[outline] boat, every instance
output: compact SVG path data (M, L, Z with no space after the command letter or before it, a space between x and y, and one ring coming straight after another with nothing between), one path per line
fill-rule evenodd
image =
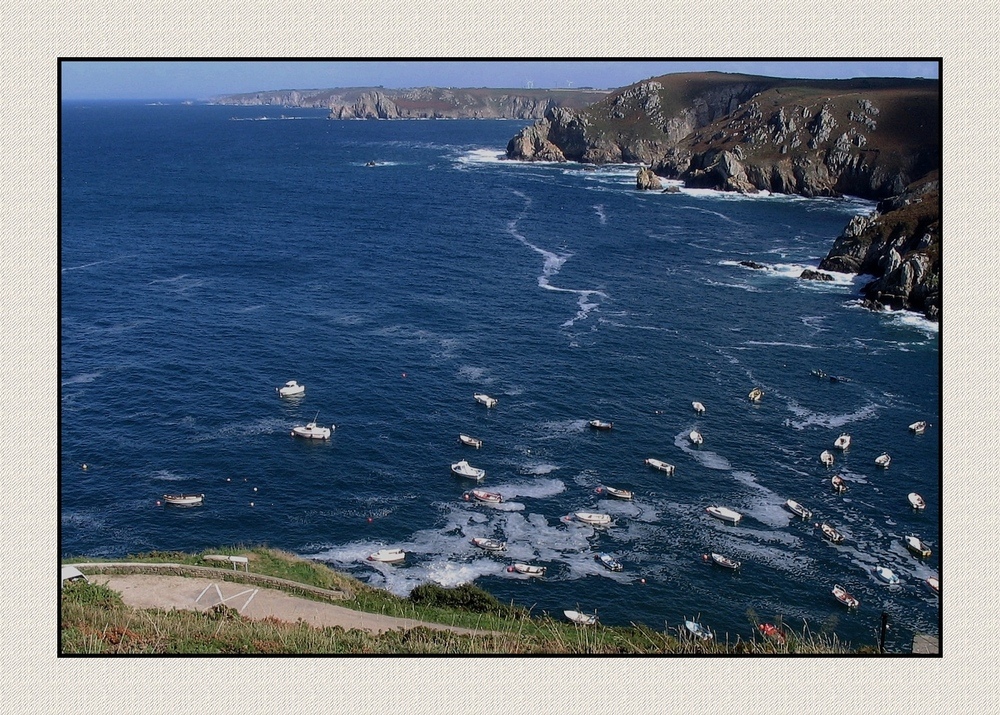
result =
M699 445L703 443L703 437L700 432L696 430L692 430L688 435L690 442L696 445Z
M786 633L773 624L769 623L762 623L757 626L759 630L766 638L772 638L783 645L786 641Z
M804 519L808 519L812 517L812 512L804 506L793 500L786 500L785 505L791 512Z
M655 469L662 471L669 475L674 474L675 468L674 466L661 460L653 458L645 458L645 464L654 468Z
M573 610L564 610L565 617L572 622L579 625L590 626L596 625L598 618L596 614L586 614Z
M881 580L890 585L895 585L899 583L899 577L888 567L879 566L874 569L875 575Z
M932 553L930 548L925 545L917 536L909 535L903 538L908 549L915 554L923 558L929 557Z
M759 387L754 387L748 394L748 398L751 402L758 403L761 399L764 393Z
M303 426L297 426L293 427L290 434L297 437L313 439L329 439L335 426L327 427L318 426L315 420L318 416L318 412L315 419Z
M475 537L470 540L474 545L488 551L506 551L506 542L484 537Z
M875 464L883 468L888 468L890 464L891 460L889 453L882 453L880 456L875 458Z
M178 506L189 506L202 505L204 498L204 494L164 494L163 499L165 503Z
M459 434L459 440L462 444L473 447L476 449L480 449L483 443L481 439L464 434Z
M633 499L633 492L627 490L604 486L603 489L610 495L618 499L629 500Z
M381 549L371 554L366 558L370 561L375 561L385 563L399 563L405 560L406 552L401 549Z
M609 514L585 512L577 512L573 514L578 521L592 525L601 526L605 526L610 524L612 520Z
M833 489L838 493L843 493L847 490L847 486L841 475L836 475L831 478L831 484Z
M279 388L275 388L280 397L286 397L302 395L304 394L304 385L299 385L296 381L292 380L285 383L285 385Z
M741 565L741 562L727 557L718 553L713 552L709 554L709 556L712 562L722 567L733 570L739 569Z
M698 401L692 402L692 406L695 412L699 415L705 413L705 408L702 403Z
M588 422L588 425L592 428L600 430L610 430L614 427L612 422L597 420L599 419L593 419Z
M824 450L820 455L820 460L824 465L828 467L833 465L834 461L834 457L832 453L828 450Z
M488 503L503 503L503 499L502 494L475 489L469 493L478 501Z
M939 594L940 583L938 577L929 577L924 581L930 589L934 591L935 594Z
M925 508L926 504L922 496L917 493L913 492L908 494L907 498L911 506L916 510L922 510Z
M832 526L826 523L820 524L820 526L825 538L836 544L842 543L844 539L843 535Z
M811 370L811 374L816 377L822 379L827 377L827 375L824 371L817 369L813 369L815 370Z
M709 630L701 624L690 620L685 620L685 627L696 639L703 640L710 640L714 637L710 630Z
M451 470L454 475L461 477L473 479L479 481L483 479L486 473L484 469L472 467L465 459L451 465Z
M515 563L508 569L527 576L540 577L545 575L547 569L544 567L534 565L519 563Z
M859 607L859 600L850 594L845 588L838 584L833 587L832 593L839 602L851 608Z
M474 399L481 404L482 404L489 408L495 407L497 403L497 399L482 393L474 393Z
M909 425L909 430L916 434L923 434L929 424L925 421L918 421Z
M841 450L845 450L849 448L851 440L850 435L846 433L842 433L834 442L834 447Z
M711 506L705 509L710 515L718 519L735 524L741 520L742 515L735 511L725 507Z
M601 563L604 567L613 572L619 572L623 570L623 564L609 554L605 553L599 553L595 555L595 560Z

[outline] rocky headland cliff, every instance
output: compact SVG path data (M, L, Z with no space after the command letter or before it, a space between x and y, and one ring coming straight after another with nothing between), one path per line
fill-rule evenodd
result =
M668 75L643 81L612 93L586 109L552 108L543 118L515 135L506 146L508 159L602 163L635 162L648 165L637 177L637 189L657 189L656 177L682 180L686 186L750 193L762 190L816 197L848 194L881 201L875 215L853 219L819 268L869 274L876 279L863 288L869 306L917 309L936 320L940 312L939 185L937 175L941 160L940 89L937 80L874 78L846 80L801 80L709 73Z

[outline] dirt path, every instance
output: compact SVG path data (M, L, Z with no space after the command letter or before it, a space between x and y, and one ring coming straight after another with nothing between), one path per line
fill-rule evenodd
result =
M395 629L407 629L421 626L465 634L484 634L488 632L356 611L343 607L293 596L278 590L251 585L211 579L161 575L141 575L95 574L88 577L91 582L103 584L120 593L125 604L137 608L187 609L205 611L220 603L236 610L243 616L253 619L272 617L291 623L301 620L316 627L339 626L345 629L361 629L375 634Z

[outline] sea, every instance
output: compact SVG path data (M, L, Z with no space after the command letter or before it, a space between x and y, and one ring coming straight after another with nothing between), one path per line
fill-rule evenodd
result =
M636 166L505 161L506 142L528 123L502 120L330 121L323 110L171 103L67 102L60 106L59 259L59 539L62 555L117 558L144 552L266 545L311 559L404 597L419 584L476 585L504 601L559 619L566 608L596 614L603 624L675 631L688 619L701 622L722 640L750 639L758 622L779 622L792 631L832 635L855 646L876 645L884 613L888 619L887 651L907 653L915 633L941 635L940 599L925 583L941 565L941 367L939 326L914 313L867 311L858 296L867 278L836 273L830 282L800 280L802 270L816 267L853 215L874 210L872 201L681 189L678 193L636 191ZM294 438L290 429L313 421L335 428L329 441ZM481 484L452 475L450 466L462 459L487 472ZM163 503L171 493L204 493L204 504L184 509ZM402 548L408 557L397 567L366 558L381 548ZM736 526L712 518L705 509L718 504L743 514ZM545 578L529 578L507 570L515 561L547 567ZM508 550L495 555L472 545L474 536L505 540ZM933 551L921 560L906 550L906 535L918 535ZM472 487L499 493L504 502L490 506L467 498ZM579 512L607 513L612 525L593 527L573 516ZM290 379L306 386L300 398L280 398L275 390ZM861 601L848 610L830 592L839 583ZM822 538L818 523L831 523L846 539L838 546ZM742 562L734 572L706 560L712 551ZM813 510L806 521L787 511L788 498ZM612 573L594 558L608 552L624 566ZM609 498L605 486L633 491L631 502ZM675 465L672 476L648 467L648 457ZM900 583L885 585L873 571L891 567ZM850 489L837 495L829 480L840 473ZM923 495L927 510L910 509L909 492ZM460 433L482 439L479 450L460 444ZM832 446L843 432L853 439L844 453ZM473 399L477 392L497 398L491 409ZM918 419L931 423L922 435L907 428ZM835 453L833 468L819 462L824 449ZM892 456L888 470L873 462L884 451ZM611 430L591 429L594 418L614 423ZM747 400L754 386L764 391L759 404Z

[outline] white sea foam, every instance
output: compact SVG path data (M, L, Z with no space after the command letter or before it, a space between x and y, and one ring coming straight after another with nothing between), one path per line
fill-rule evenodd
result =
M717 287L734 288L753 293L760 293L764 291L754 286L738 283L728 283L716 281L708 278L701 279L705 284Z
M505 159L505 151L494 148L479 148L463 153L455 159L461 164L498 164L503 163L511 165L525 165L526 162L513 161Z
M838 414L832 414L815 412L798 404L794 399L788 398L787 403L788 409L800 419L786 420L784 425L800 430L815 426L835 429L851 423L875 418L880 408L876 403L870 403L850 413Z
M63 387L77 384L83 384L92 382L102 375L102 372L92 372L88 373L82 373L64 380L61 384Z
M675 435L674 441L674 445L678 447L683 451L691 456L707 468L715 470L728 470L732 468L731 463L724 457L714 452L695 447L690 442L688 438L691 428Z
M602 204L597 204L593 206L593 207L597 215L599 223L603 226L607 224L607 218Z
M939 323L929 320L921 314L911 311L894 311L888 310L881 313L889 318L892 323L897 326L916 329L926 335L935 337L939 334L940 328Z

